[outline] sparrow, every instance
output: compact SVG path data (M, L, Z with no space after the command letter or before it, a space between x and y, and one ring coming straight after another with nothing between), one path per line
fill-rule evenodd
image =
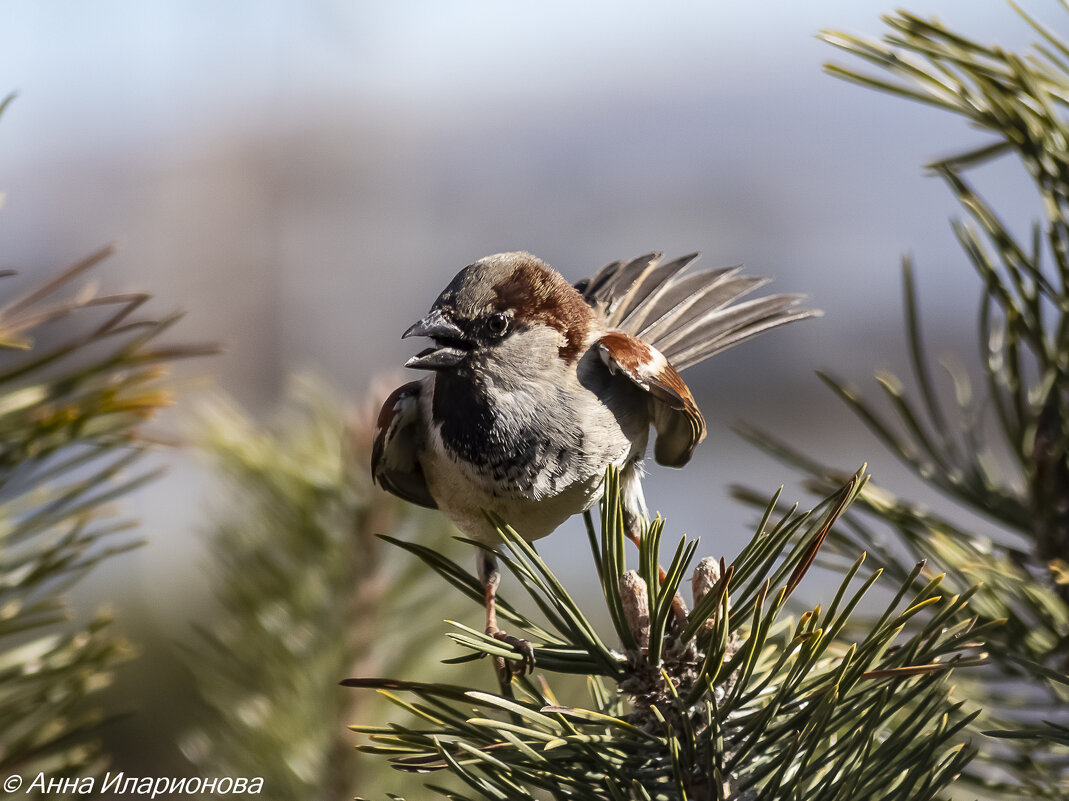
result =
M501 541L486 512L494 513L528 541L545 537L571 516L591 508L600 498L607 466L618 467L627 535L637 543L647 513L640 482L651 427L656 433L652 453L657 464L682 468L706 435L706 422L679 372L764 331L820 313L800 307L801 295L774 295L741 300L768 280L743 275L739 268L692 272L698 253L662 263L660 253L614 263L574 285L546 263L525 251L487 256L463 268L442 291L426 316L409 327L401 337L428 337L433 342L404 365L428 373L422 379L402 385L387 398L377 419L371 464L373 478L382 488L414 504L440 510L469 538L491 546ZM524 668L534 666L530 645L498 629L494 604L501 576L492 553L481 549L477 571L485 589L486 633L521 650Z

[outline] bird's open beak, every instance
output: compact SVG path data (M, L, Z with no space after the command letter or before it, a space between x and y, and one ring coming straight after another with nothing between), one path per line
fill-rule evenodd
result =
M427 348L407 361L405 366L411 368L433 370L448 368L456 365L469 355L470 349L464 337L463 331L445 316L440 309L433 309L429 314L409 327L401 337L426 336L434 339L437 347Z

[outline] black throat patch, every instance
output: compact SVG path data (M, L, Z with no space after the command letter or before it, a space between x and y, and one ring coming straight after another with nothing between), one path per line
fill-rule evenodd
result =
M443 443L454 455L474 464L485 465L491 461L487 456L495 451L491 448L496 417L485 394L470 377L457 374L451 371L441 371L435 377L432 410L433 421L441 426L440 430Z
M523 497L543 497L554 494L567 482L578 476L585 478L582 429L575 424L562 426L559 420L532 417L523 425L513 425L494 411L484 390L468 377L443 372L436 375L432 409L433 422L438 425L443 444L451 458L468 463L479 470L486 480L486 487L492 494L517 495Z

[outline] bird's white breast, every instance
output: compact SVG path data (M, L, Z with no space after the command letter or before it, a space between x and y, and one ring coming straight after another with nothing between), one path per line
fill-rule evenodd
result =
M476 381L449 386L450 377L431 375L421 401L429 442L421 462L428 485L441 510L468 536L491 544L499 539L483 510L495 512L529 541L548 535L569 517L591 507L601 495L604 472L610 463L621 467L644 452L649 422L644 399L625 398L624 409L603 397L615 383L602 366L594 364L597 380L582 380L575 364L563 365L557 374L522 375L512 372L476 375ZM479 426L467 426L468 421L449 417L464 413L480 421ZM441 392L436 420L434 393ZM453 398L451 405L445 405L442 398ZM475 402L463 393L476 393Z

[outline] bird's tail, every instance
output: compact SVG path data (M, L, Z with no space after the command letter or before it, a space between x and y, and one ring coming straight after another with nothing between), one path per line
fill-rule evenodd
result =
M687 270L699 259L697 253L663 263L656 252L627 262L615 262L602 269L595 277L578 283L576 287L591 305L602 308L611 327L645 340L664 354L677 370L682 370L762 332L797 320L820 315L819 311L800 308L804 295L771 295L745 300L740 299L768 283L768 279L745 276L738 267L691 273Z

